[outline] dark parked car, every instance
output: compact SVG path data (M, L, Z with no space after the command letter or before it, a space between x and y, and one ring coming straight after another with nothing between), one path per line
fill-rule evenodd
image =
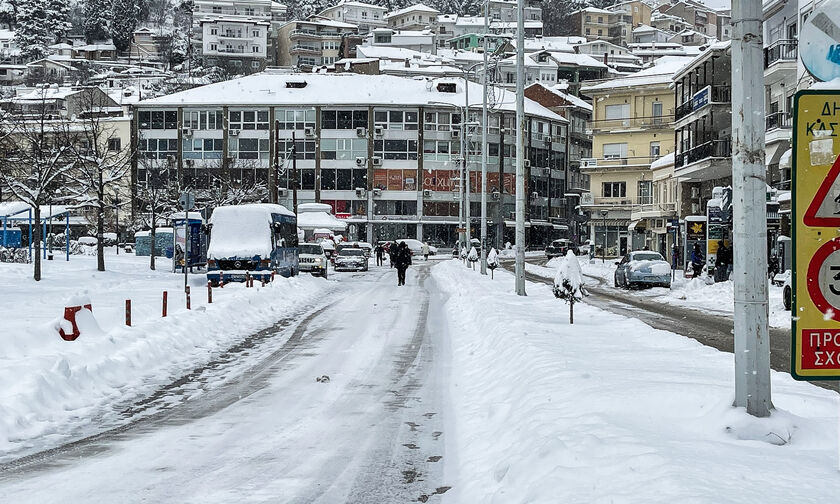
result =
M552 241L549 245L545 247L545 253L546 257L550 259L555 257L564 256L566 255L567 251L571 249L572 247L571 241L567 239L558 239Z
M648 251L634 251L624 256L621 261L615 263L617 266L614 277L615 287L633 288L644 286L655 286L670 287L671 277L671 266L658 252Z

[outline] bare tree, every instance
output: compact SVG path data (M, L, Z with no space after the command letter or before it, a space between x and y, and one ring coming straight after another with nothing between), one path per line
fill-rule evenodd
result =
M33 228L34 264L33 279L39 282L41 278L40 246L41 242L41 206L49 202L51 188L69 182L72 187L74 181L71 175L75 160L69 146L63 141L68 121L51 110L49 95L51 90L45 87L37 91L39 97L24 103L11 100L9 104L11 111L3 115L0 123L3 127L0 137L0 148L3 154L0 164L0 178L13 196L33 208L34 215Z
M108 96L98 88L92 87L79 92L79 105L82 111L73 123L65 125L64 137L76 161L74 171L75 178L80 181L73 194L79 207L93 209L95 213L97 244L97 271L105 271L104 246L104 229L108 199L119 195L121 182L129 173L132 153L130 147L122 145L117 123L108 114L115 104Z
M239 160L228 163L226 166L219 160L213 163L206 164L198 170L206 170L206 176L202 178L204 188L195 188L197 201L212 208L225 205L236 205L250 203L264 202L268 200L268 185L266 180L262 180L254 174L260 171L265 171L267 176L267 170L259 168L257 161ZM242 176L250 171L254 176Z
M144 180L138 180L137 194L139 207L138 217L142 225L150 229L151 254L150 261L150 270L156 270L156 256L155 252L157 221L164 214L175 209L178 196L177 184L173 179L174 169L168 165L164 166L138 153L138 163L144 172Z

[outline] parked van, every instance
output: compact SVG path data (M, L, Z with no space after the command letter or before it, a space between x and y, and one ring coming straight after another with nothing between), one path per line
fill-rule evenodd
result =
M210 236L210 243L208 248L207 277L211 285L217 285L221 282L245 281L247 273L256 280L270 280L272 271L286 277L299 274L298 251L298 237L295 213L278 204L248 204L246 205L222 206L215 209L208 225Z

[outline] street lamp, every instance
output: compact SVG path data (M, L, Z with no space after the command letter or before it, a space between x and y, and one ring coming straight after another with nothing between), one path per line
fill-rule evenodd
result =
M119 209L120 201L118 193L115 190L115 195L113 201L115 207L116 241L116 255L119 255L120 241L119 215Z
M606 217L608 213L608 210L599 210L603 220L604 235L604 242L602 250L602 264L605 263L605 254L607 246L607 236Z

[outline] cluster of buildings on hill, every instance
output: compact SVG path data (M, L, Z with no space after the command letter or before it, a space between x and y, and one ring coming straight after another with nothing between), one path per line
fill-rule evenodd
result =
M128 56L108 48L65 44L44 60L21 64L23 75L51 76L56 84L21 88L4 102L7 110L23 110L28 99L46 96L58 114L71 114L75 82L98 87L110 98L114 121L125 121L120 146L137 149L125 193L132 195L134 215L147 211L139 191L162 173L180 188L191 188L211 201L222 180L253 191L259 198L292 205L292 158L296 168L298 201L329 203L337 216L348 220L351 238L372 240L405 237L452 244L467 213L477 222L480 198L482 81L490 83L487 157L490 236L496 246L513 239L515 151L516 3L508 0L489 0L489 17L452 15L420 3L391 12L380 6L345 0L307 18L288 20L285 6L272 0L195 0L192 39L201 67L222 66L247 75L216 83L188 72L165 69L154 31L139 27ZM689 215L706 215L707 202L720 200L720 188L731 184L730 13L692 0L633 1L603 9L585 8L571 15L575 34L545 37L540 2L526 1L525 39L527 240L533 248L560 237L581 243L589 239L610 256L645 247L669 254L680 241L680 221ZM814 6L792 0L765 0L764 8L766 138L768 181L768 229L771 237L788 234L792 95L810 82L797 57L797 28ZM80 72L79 61L96 62L99 72ZM181 92L161 93L174 80ZM485 44L490 66L485 78L483 68Z

